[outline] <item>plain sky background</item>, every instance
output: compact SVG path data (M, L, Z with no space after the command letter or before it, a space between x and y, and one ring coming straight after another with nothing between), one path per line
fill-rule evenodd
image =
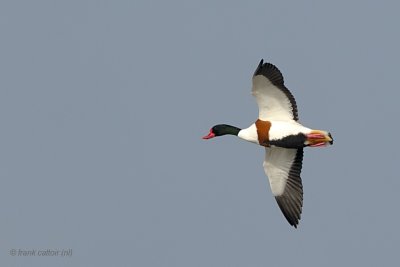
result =
M49 1L0 1L0 183L0 266L163 266L179 267L196 266L396 266L399 261L400 238L399 187L399 120L400 4L396 1ZM258 110L250 91L252 74L261 58L278 66L284 75L286 85L296 97L301 122L310 128L330 130L336 140L332 147L306 150L302 174L305 193L303 214L298 229L291 228L281 213L271 193L262 167L264 149L231 136L205 141L200 138L214 125L222 122L246 128L257 119ZM72 257L10 257L10 249L70 249L74 250Z

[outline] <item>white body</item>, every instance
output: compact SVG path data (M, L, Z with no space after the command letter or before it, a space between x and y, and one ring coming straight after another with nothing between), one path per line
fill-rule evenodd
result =
M309 134L312 130L308 128L293 120L287 121L271 121L271 127L269 131L269 140L277 140L289 135L295 135L300 133ZM249 128L243 129L239 132L238 137L247 141L257 144L259 144L258 140L257 129L254 122Z

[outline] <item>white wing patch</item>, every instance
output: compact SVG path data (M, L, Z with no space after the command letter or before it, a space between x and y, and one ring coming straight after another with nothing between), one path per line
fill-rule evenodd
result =
M257 103L259 108L259 119L264 120L289 120L293 119L293 113L292 115L291 105L289 100L284 93L277 88L267 79L263 76L260 75L253 78L253 86L252 93L256 98Z
M296 156L297 149L288 149L277 147L266 148L265 160L263 164L264 170L268 177L271 189L274 196L279 196L283 194L289 175L290 170Z
M259 120L298 120L297 107L294 97L284 85L283 76L277 67L269 63L264 64L262 59L253 76L253 80L252 93L256 98L259 109Z
M303 191L302 182L300 176L302 165L303 153L303 149L289 149L277 147L266 148L266 155L264 163L264 169L269 179L270 187L280 209L287 220L292 226L296 227L301 217L303 201Z

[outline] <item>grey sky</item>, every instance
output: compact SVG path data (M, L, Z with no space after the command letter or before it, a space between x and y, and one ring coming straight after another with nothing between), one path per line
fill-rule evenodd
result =
M285 2L257 1L252 2L212 1L0 1L0 68L1 176L0 197L2 220L0 231L0 266L7 266L348 266L393 266L398 263L400 183L398 175L398 100L400 96L398 86L400 4L390 1L289 1ZM262 166L264 149L232 137L221 138L205 141L200 138L216 123L226 123L245 128L257 119L257 106L250 93L251 76L261 58L276 65L283 73L286 85L296 97L301 122L311 128L330 130L336 143L327 149L306 149L302 174L305 193L303 214L298 230L289 226L272 197ZM69 249L73 250L72 257L33 257L11 256L10 249Z

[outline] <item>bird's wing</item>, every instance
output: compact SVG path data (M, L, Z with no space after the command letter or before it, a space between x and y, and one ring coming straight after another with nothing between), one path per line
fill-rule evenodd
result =
M253 76L253 80L252 93L256 98L259 109L259 120L298 120L298 115L297 106L294 98L290 91L285 86L283 76L277 67L269 63L265 63L261 60Z
M289 149L277 147L267 147L266 152L265 159L263 164L265 172L268 177L272 192L280 208L288 222L293 226L296 227L300 219L302 210L303 198L303 189L300 175L302 166L303 153L303 149Z

